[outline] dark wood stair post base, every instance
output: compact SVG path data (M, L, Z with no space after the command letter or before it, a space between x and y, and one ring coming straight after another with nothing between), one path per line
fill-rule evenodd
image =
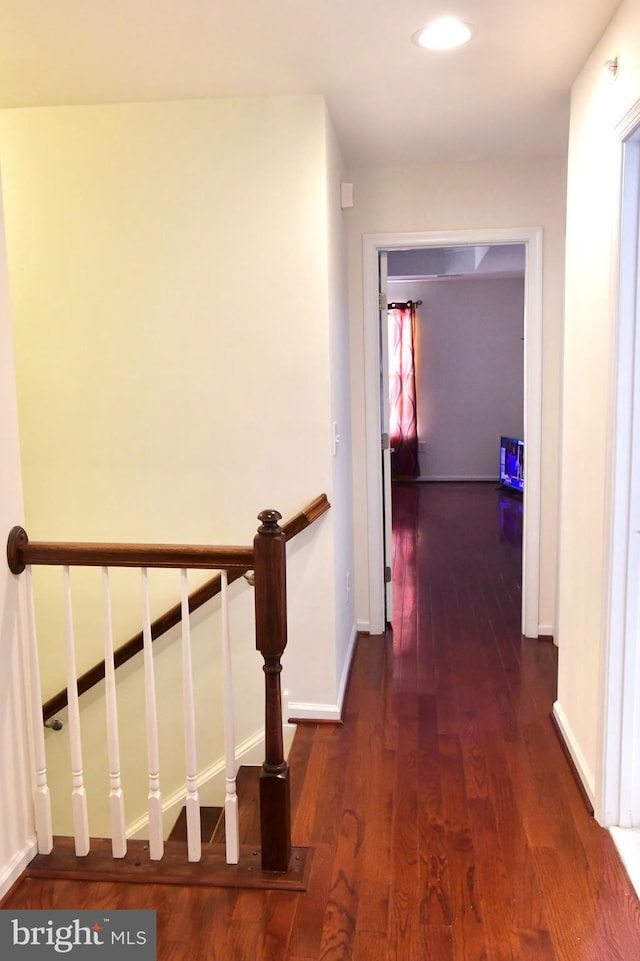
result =
M271 773L263 767L260 778L261 844L262 858L262 867L263 871L288 872L291 862L290 789L289 768L285 763L285 769L279 773Z

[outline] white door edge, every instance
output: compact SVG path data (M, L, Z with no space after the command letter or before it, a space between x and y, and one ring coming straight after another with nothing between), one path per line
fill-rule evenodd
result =
M640 758L640 643L639 632L640 602L637 583L640 498L636 480L640 459L640 387L637 380L640 375L640 286L638 282L638 266L640 262L640 104L638 100L617 127L620 140L619 218L614 228L613 250L614 301L612 305L612 370L609 418L611 443L607 498L609 515L604 548L605 597L596 784L595 817L603 826L640 826Z

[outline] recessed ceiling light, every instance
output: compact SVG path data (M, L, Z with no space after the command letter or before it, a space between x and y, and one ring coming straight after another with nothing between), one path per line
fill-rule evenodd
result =
M472 37L472 31L470 26L452 17L445 17L437 20L418 31L412 38L415 43L425 48L433 50L448 50L464 44Z

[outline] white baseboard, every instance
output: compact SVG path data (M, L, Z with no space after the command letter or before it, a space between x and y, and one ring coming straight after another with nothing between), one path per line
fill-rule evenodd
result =
M0 898L3 898L19 878L28 865L37 854L37 842L35 837L32 837L20 851L16 852L10 860L4 865L0 874Z
M370 621L356 621L356 633L369 634L370 632Z
M343 705L358 634L360 630L358 624L354 624L349 641L341 677L339 682L336 703L332 704L307 702L289 702L289 717L297 720L312 721L330 721L339 722L342 717Z
M568 721L560 704L557 700L553 706L553 714L566 747L570 755L586 794L592 806L595 807L595 779L574 736Z
M339 684L338 689L337 703L342 716L343 705L353 660L358 634L357 626L354 622L348 644L346 656L344 661L342 673Z
M414 479L418 482L462 482L466 481L473 482L490 482L499 483L499 479L494 475L441 475L421 475Z
M338 704L328 704L308 702L290 702L290 716L296 720L305 721L330 721L339 722L341 719L341 711Z
M553 637L555 642L555 631L553 625L540 624L538 627L538 637Z

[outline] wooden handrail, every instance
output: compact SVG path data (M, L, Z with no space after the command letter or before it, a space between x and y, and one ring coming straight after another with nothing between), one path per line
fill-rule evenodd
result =
M133 551L142 552L150 545L119 545L128 550L125 563L112 563L105 560L105 551L113 552L118 545L56 544L30 542L22 527L14 527L10 534L7 549L9 566L13 573L21 573L26 564L74 564L90 566L195 566L191 564L174 564L132 563ZM253 567L253 548L194 548L170 546L174 559L181 552L197 551L202 562L199 566L205 568L215 566L202 560L206 557L209 561L214 555L219 560L222 552L233 552L232 559L238 560L237 552L243 552L243 566L233 565L228 576L229 585L243 576ZM281 526L287 542L312 524L331 507L325 493L321 494ZM221 592L221 577L218 573L189 595L189 611L192 613ZM151 623L152 640L156 640L181 621L181 604L176 604ZM143 649L143 635L141 631L114 651L114 666L119 668ZM82 695L105 678L105 664L104 659L77 678L78 694ZM66 687L46 701L43 706L43 721L48 721L68 705ZM92 560L77 560L88 555ZM67 560L72 554L77 559ZM223 563L220 568L228 567ZM154 545L155 550L162 549Z
M326 494L321 494L311 502L301 511L283 524L281 526L287 541L288 541L308 527L327 511L330 509L330 504L327 498Z
M245 547L221 547L169 545L86 543L30 542L24 528L16 527L10 532L7 553L9 566L13 573L20 574L27 564L46 566L85 566L134 568L139 567L177 569L183 568L196 569L246 569L253 564L253 549Z

